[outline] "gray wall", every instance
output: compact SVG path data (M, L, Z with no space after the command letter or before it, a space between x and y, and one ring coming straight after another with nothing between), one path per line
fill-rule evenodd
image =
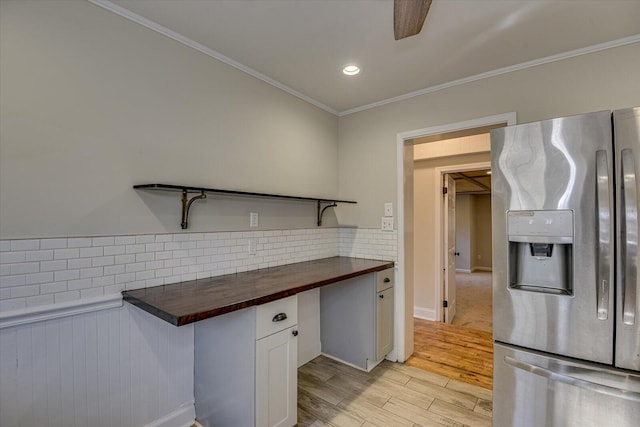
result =
M456 257L456 261L455 265L457 270L471 271L471 241L472 243L471 226L472 210L471 196L467 195L456 195L456 220L455 224L456 242L456 250L460 255Z
M492 264L491 227L491 200L489 195L456 195L456 250L460 255L456 257L456 269L469 272L475 269L487 270L491 269Z
M472 198L474 207L472 220L473 224L473 236L472 240L473 250L473 256L471 262L472 269L480 269L484 270L491 269L492 265L491 214L491 197L488 195L473 195Z
M398 133L516 111L519 123L606 109L626 107L640 104L640 87L637 77L640 73L640 43L628 45L571 58L489 78L416 97L339 118L339 183L340 195L345 198L357 198L358 204L352 208L339 210L337 214L340 223L357 225L361 227L378 227L384 201L395 200L397 196L397 137ZM415 265L415 281L407 281L415 284L415 306L428 310L435 310L435 290L433 265L428 263L431 244L427 235L421 234L418 221L415 221L415 257L421 261ZM416 202L416 219L422 215ZM417 257L420 251L425 253L425 257ZM419 179L417 170L414 179Z
M294 195L335 197L337 193L337 118L326 112L212 58L88 2L71 0L21 1L2 1L0 13L0 123L0 238L12 238L171 232L180 230L180 204L178 195L133 191L133 184L159 182ZM193 204L191 231L241 230L248 228L250 211L259 211L261 229L315 227L315 204L248 200L211 199ZM325 225L336 225L334 213L329 212Z
M337 211L341 223L355 224L361 227L378 227L383 202L396 199L396 142L398 133L515 111L519 123L606 109L640 105L640 85L637 77L640 73L640 42L620 47L563 60L489 78L412 98L339 118L339 186L341 197L358 199L358 205L353 208Z

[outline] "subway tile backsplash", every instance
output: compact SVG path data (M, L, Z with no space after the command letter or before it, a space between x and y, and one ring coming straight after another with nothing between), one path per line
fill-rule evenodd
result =
M229 274L340 255L363 258L397 260L397 232L384 232L377 229L335 228L205 233L193 233L35 239L0 241L0 312L4 312L118 293L122 291ZM249 239L256 239L256 254L249 254Z
M339 255L351 257L362 258L397 261L397 231L382 231L378 229L341 228L339 232Z

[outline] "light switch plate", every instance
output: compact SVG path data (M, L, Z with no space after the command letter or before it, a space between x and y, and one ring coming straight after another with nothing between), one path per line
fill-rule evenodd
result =
M394 225L394 221L393 217L382 217L381 220L381 230L386 231L393 231Z
M393 217L393 204L392 202L388 202L384 204L384 216L387 217Z
M250 228L257 228L259 223L259 214L256 212L251 212L250 215Z

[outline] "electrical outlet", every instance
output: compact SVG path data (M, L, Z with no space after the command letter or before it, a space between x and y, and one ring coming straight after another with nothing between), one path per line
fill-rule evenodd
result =
M390 202L388 202L384 204L384 216L387 217L393 217L393 204Z
M381 220L381 230L386 231L393 231L394 225L394 221L393 217L382 217Z
M250 215L250 228L257 228L259 225L259 214L256 212L251 212Z
M257 249L257 238L249 238L249 245L248 249L249 255L256 255Z

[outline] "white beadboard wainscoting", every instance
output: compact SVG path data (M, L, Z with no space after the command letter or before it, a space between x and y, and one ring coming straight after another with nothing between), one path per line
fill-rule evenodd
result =
M193 385L194 347L193 325L176 327L121 301L120 291L191 280L340 255L376 259L397 260L397 233L371 229L343 228L317 228L319 229L85 237L8 240L0 241L0 427L40 426L83 427L93 426L150 427L179 427L191 425L195 419ZM248 254L249 241L257 238L256 255ZM318 297L310 292L306 306L315 307ZM311 331L320 325L308 325Z
M195 418L193 388L193 325L177 328L150 315L128 304L118 307L0 329L0 425L5 427L22 426L75 427L102 426L190 426Z

